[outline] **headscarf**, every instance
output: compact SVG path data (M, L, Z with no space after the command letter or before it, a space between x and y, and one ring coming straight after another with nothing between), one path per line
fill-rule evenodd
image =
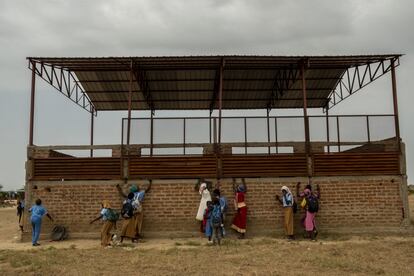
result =
M102 203L103 208L111 208L111 204L110 203L108 200L103 200Z
M285 190L287 194L292 194L290 190L287 186L282 186L281 189L281 191Z
M138 187L134 184L135 185L131 185L130 190L131 194L132 193L138 192Z
M202 193L206 188L207 190L207 184L203 182L203 184L202 182L199 188L199 193L202 194Z
M244 185L243 184L239 184L237 187L237 192L239 192L244 193L246 190Z

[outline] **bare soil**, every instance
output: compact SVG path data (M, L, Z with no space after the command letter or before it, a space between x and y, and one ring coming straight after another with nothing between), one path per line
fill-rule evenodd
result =
M0 274L7 275L167 275L302 275L413 275L414 267L414 235L391 235L337 236L321 237L317 243L303 240L289 242L280 238L257 238L242 240L226 239L221 246L209 246L205 239L149 239L137 244L126 242L122 245L104 249L99 247L99 240L70 240L62 242L54 242L42 241L42 246L33 248L30 243L18 243L18 233L17 216L14 208L0 208ZM410 196L410 206L414 206L414 197ZM411 207L411 216L414 217L414 207Z

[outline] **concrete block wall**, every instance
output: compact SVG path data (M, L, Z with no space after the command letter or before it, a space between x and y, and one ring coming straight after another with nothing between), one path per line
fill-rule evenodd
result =
M335 231L345 229L364 229L368 231L376 231L387 228L400 229L408 219L407 193L403 186L407 184L403 176L353 176L351 177L316 177L312 179L313 185L319 184L321 191L320 211L317 216L317 223L320 230ZM48 234L54 224L62 224L67 227L72 236L81 237L98 237L101 224L97 222L90 226L89 221L99 215L101 200L109 199L114 208L121 209L122 199L115 188L116 184L121 184L126 191L130 184L138 183L141 187L147 185L147 181L130 181L125 184L120 181L33 181L26 184L26 196L27 206L31 206L37 198L41 198L44 205L55 219L53 224L44 217L43 232ZM198 234L199 225L195 219L199 204L199 193L193 189L197 180L154 180L151 190L146 196L144 204L144 236L193 236ZM295 185L300 181L302 189L308 182L308 178L296 177L294 178L266 178L246 179L247 187L246 201L248 208L248 224L247 229L248 235L271 234L283 234L282 208L275 199L275 194L280 192L281 185L288 185L295 194ZM229 204L227 227L231 223L234 213L232 201L233 196L231 179L223 179L221 183L222 194L227 197ZM295 217L298 228L303 214L299 212ZM30 231L30 224L27 213L25 229ZM31 233L26 233L23 238L29 238ZM303 229L297 229L296 233L301 233Z

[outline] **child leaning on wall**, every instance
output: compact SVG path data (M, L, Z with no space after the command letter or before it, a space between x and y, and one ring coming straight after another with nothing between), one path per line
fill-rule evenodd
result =
M90 224L91 224L100 219L102 219L104 223L101 230L101 245L102 247L106 247L111 245L111 237L112 239L111 231L114 226L116 229L116 222L119 218L119 214L114 210L112 209L110 204L108 200L104 200L102 203L102 208L100 212L100 216L91 221Z
M42 217L45 215L52 221L54 220L53 219L48 213L46 209L42 206L42 202L40 198L35 201L35 205L34 205L28 210L31 214L32 235L32 245L35 246L39 246L38 240L40 235L42 221Z
M207 201L206 204L207 206L203 214L202 229L208 239L209 244L211 242L212 234L213 229L212 228L211 219L213 207L213 202L211 201Z

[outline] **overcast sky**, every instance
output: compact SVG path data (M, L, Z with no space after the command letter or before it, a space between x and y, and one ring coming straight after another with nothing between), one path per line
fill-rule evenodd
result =
M414 174L414 130L411 120L414 95L410 83L414 70L414 44L413 25L414 0L364 1L289 1L253 1L197 0L177 1L143 0L107 1L52 0L32 1L0 0L0 182L6 190L21 188L24 184L24 166L28 138L30 75L25 57L30 56L109 56L251 54L282 55L321 55L402 53L401 66L397 68L397 79L402 137L407 144L408 174ZM89 140L89 115L38 79L37 83L35 144L87 144ZM338 113L392 113L391 80L388 74L338 106L333 110ZM100 113L96 122L96 143L120 143L120 118L127 113L108 114Z

